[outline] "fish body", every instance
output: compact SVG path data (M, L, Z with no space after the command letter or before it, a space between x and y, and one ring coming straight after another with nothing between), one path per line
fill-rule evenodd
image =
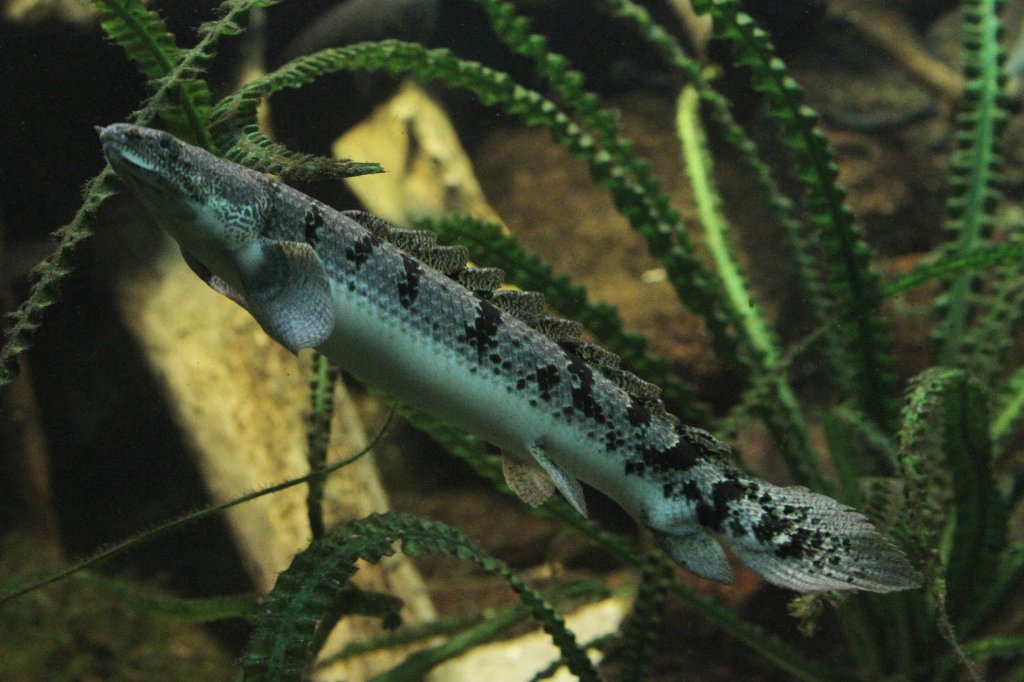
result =
M733 574L716 534L750 567L774 584L801 591L856 589L885 592L916 586L917 577L905 558L858 513L825 496L801 488L780 487L741 473L724 458L725 447L706 432L683 425L664 410L654 387L619 369L617 357L579 339L579 325L544 315L542 296L529 292L496 291L503 275L499 270L467 268L464 249L437 246L431 233L398 229L364 212L339 212L294 189L155 130L118 123L100 130L104 152L121 180L177 241L187 262L210 286L244 306L270 335L289 349L315 348L360 379L411 405L482 438L501 449L508 485L532 506L541 503L557 489L581 514L587 514L580 480L609 496L648 529L676 562L707 578L728 583Z

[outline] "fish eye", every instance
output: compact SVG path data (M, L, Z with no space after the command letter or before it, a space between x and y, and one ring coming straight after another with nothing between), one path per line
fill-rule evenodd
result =
M166 136L161 136L158 140L158 146L163 150L170 150L172 146L172 142L170 138Z

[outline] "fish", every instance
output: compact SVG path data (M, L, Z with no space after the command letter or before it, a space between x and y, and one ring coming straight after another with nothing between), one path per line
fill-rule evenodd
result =
M312 347L361 380L426 413L484 439L500 450L507 485L529 505L539 505L557 491L582 515L588 514L582 482L612 499L647 530L677 564L711 581L730 582L734 576L723 543L745 564L771 584L801 592L856 589L882 593L914 588L920 578L904 554L856 510L806 488L778 486L740 471L728 461L728 447L703 429L685 425L665 410L657 387L620 368L617 355L580 339L580 324L548 315L541 293L499 288L505 276L501 269L469 266L464 247L438 245L432 232L399 228L363 211L338 211L278 181L151 128L117 122L98 129L104 155L125 187L176 241L186 262L203 282L248 310L268 335L293 352Z

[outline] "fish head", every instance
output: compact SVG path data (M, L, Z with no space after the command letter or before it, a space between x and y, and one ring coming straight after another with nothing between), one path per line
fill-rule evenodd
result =
M266 208L266 194L259 191L266 179L260 174L222 160L204 149L185 143L167 132L126 123L115 123L98 129L104 154L119 178L182 247L199 256L213 252L234 252L246 247L258 239Z

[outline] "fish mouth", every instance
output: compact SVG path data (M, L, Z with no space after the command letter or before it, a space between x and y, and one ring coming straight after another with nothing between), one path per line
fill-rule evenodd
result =
M143 138L137 127L130 124L116 123L104 127L96 126L104 155L122 180L155 191L166 191L165 182L146 160L135 149L134 142Z
M115 140L124 140L131 137L142 137L141 128L132 124L126 123L115 123L105 126L93 126L99 135L101 142L105 142Z
M110 160L113 152L119 156L123 156L122 151L127 145L131 127L127 124L119 123L115 123L103 127L99 126L95 126L95 130L98 132L104 154Z
M145 137L138 126L122 123L116 123L103 127L95 126L99 135L104 155L116 170L137 170L147 173L153 173L154 169L138 151L138 142L143 141Z

